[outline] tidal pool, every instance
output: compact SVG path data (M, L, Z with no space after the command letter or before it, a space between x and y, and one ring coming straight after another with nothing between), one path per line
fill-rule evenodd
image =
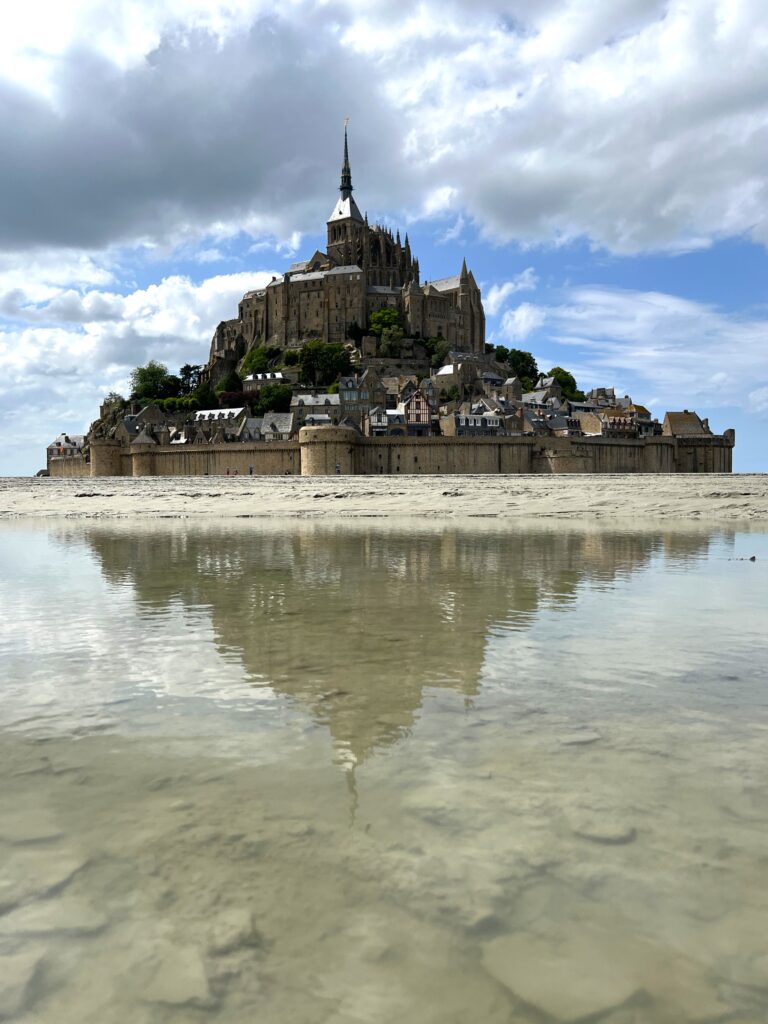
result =
M29 1024L252 1024L539 1024L550 1021L662 1024L715 1021L766 1024L768 1012L768 539L765 533L710 529L486 524L479 520L462 525L423 522L247 525L5 523L0 533L0 1017Z

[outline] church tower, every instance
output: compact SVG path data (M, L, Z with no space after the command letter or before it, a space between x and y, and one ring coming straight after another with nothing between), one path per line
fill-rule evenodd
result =
M327 252L332 262L340 266L362 263L366 230L364 220L352 195L353 189L348 150L347 128L345 124L344 139L344 152L340 188L340 196L327 222Z

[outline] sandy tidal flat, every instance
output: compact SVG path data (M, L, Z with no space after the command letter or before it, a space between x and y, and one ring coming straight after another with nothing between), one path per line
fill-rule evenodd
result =
M557 476L259 477L182 477L70 479L0 478L0 518L54 517L83 518L231 518L390 517L407 515L456 518L465 517L641 518L768 521L768 474L742 475L597 475Z

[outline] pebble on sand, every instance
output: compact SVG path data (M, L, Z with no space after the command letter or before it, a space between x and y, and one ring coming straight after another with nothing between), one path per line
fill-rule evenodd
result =
M143 997L146 1002L178 1006L209 1008L214 1005L203 958L197 948L189 946L171 949L159 958L154 974L144 990Z
M244 908L229 908L218 915L211 928L208 952L213 955L225 955L243 947L258 947L262 945L262 938L255 926L251 912Z
M627 1002L641 989L641 983L629 965L612 963L610 957L574 936L556 945L528 934L502 936L487 943L484 948L483 963L487 971L520 999L559 1022L574 1022L606 1012Z

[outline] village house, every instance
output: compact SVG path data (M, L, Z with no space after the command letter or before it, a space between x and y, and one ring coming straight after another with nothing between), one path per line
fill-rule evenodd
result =
M339 393L321 393L302 392L294 394L291 398L290 408L299 426L303 425L307 417L324 415L329 417L331 423L337 423L341 417L341 401Z
M268 412L262 418L260 430L262 439L267 442L282 441L287 441L291 439L298 428L293 412L283 413Z
M432 409L427 396L417 387L407 398L398 405L398 411L404 414L408 436L419 437L427 437L431 435Z
M504 433L502 421L500 417L489 412L474 413L464 404L461 409L440 417L440 427L444 437L498 436Z
M362 374L343 376L339 382L339 395L341 402L341 410L344 415L360 426L366 413L376 406L386 406L387 392L381 380L373 369L367 369Z
M266 385L283 385L292 386L298 379L298 370L291 371L287 368L282 370L252 374L247 376L243 380L243 392L251 396L257 396Z
M51 458L70 458L81 455L85 441L84 435L70 435L63 433L47 446L47 462L49 465Z

